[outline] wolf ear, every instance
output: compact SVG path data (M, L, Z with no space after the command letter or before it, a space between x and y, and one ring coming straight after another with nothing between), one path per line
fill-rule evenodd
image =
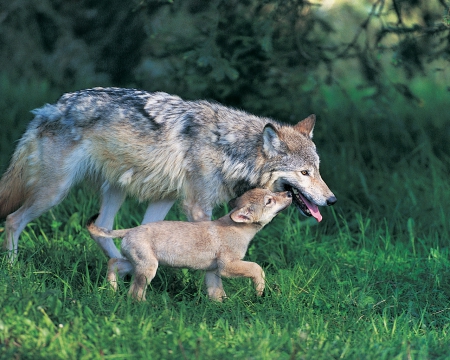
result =
M231 213L230 216L233 221L237 223L252 223L253 221L253 211L250 206L246 206L244 207L236 210Z
M263 148L265 153L269 156L276 156L281 150L282 152L283 146L282 142L280 139L276 130L272 124L269 123L265 125L263 132Z
M311 115L304 119L294 126L295 129L301 133L311 138L313 137L313 131L316 119L316 118L315 114L311 114Z

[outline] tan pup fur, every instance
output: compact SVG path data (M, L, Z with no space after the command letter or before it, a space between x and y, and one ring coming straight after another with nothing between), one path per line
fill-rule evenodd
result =
M101 236L117 238L123 238L121 245L121 252L125 258L110 259L108 263L108 279L114 289L117 290L117 275L122 277L128 273L133 273L134 277L129 292L132 297L139 301L145 300L146 287L153 279L159 265L206 270L206 283L208 295L211 299L221 301L226 295L223 289L220 277L246 277L252 279L258 296L262 295L265 286L264 281L264 272L260 266L253 262L242 261L252 238L281 211L292 203L292 195L289 191L274 193L267 189L252 189L230 203L233 209L230 213L214 221L193 222L169 221L155 222L129 229L119 230L109 230L97 227L92 219L88 225L88 229L92 236Z

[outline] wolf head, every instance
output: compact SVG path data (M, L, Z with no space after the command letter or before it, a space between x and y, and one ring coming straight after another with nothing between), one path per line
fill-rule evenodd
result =
M267 123L263 131L263 152L267 159L265 166L263 186L275 192L290 191L293 195L293 202L299 211L306 216L313 216L317 221L321 221L322 217L317 206L333 205L337 199L320 176L319 167L319 157L316 151L316 147L312 140L313 131L315 123L315 115L311 115L294 126Z

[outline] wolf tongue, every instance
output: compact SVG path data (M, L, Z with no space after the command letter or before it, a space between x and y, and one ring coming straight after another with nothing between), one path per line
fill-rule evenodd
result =
M313 217L319 222L322 220L322 216L319 210L317 205L312 203L308 200L300 193L299 194L299 195L303 201L310 211Z

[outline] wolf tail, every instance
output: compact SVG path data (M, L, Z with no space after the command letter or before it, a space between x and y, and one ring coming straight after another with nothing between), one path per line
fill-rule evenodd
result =
M105 228L97 227L99 226L95 225L95 221L98 216L98 214L92 217L88 220L87 227L88 230L92 236L106 237L113 238L122 238L127 234L130 229L113 230L109 230Z
M15 211L23 204L27 197L27 193L30 191L27 187L27 167L32 159L30 159L38 146L34 130L31 130L26 132L20 141L12 157L10 164L5 173L0 180L0 219L4 219L8 215Z

